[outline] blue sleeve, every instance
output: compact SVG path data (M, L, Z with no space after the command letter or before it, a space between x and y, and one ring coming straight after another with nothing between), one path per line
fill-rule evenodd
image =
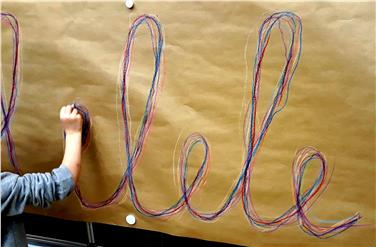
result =
M1 173L1 212L2 216L11 216L23 213L25 206L30 204L36 207L47 207L54 201L64 199L71 192L74 187L73 179L70 170L64 165L59 166L61 167L55 169L50 173L31 173L20 176L14 173L4 172Z

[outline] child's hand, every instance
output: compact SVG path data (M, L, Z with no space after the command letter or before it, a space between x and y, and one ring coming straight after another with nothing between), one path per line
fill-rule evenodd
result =
M62 126L63 129L67 135L72 134L81 134L82 130L82 123L83 121L81 116L76 109L73 108L72 105L66 105L68 106L63 106L60 111L60 119Z

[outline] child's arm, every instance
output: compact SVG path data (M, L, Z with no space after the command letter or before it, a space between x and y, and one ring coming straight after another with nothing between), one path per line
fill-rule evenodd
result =
M79 115L76 109L72 109L72 105L67 105L69 106L62 107L60 113L60 119L66 136L65 143L65 148L64 157L62 163L67 166L71 173L74 181L76 183L80 171L81 149L82 123L82 118L80 114Z
M58 168L54 169L51 173L31 173L20 176L16 174L5 172L1 172L1 210L2 216L9 216L21 214L27 204L31 204L37 207L47 207L54 201L63 199L71 192L78 177L80 168L81 150L81 139L82 119L71 106L66 106L61 109L60 114L61 123L66 135L65 151L62 165Z

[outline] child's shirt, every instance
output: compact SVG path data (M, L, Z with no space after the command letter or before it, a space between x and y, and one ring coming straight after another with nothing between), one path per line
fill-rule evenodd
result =
M27 246L26 234L25 233L22 221L16 216L23 213L25 206L30 204L36 207L47 207L54 201L64 199L74 189L74 183L70 170L64 165L59 166L61 167L55 169L50 173L30 173L21 176L10 172L1 172L1 246L5 247L22 246L22 247Z

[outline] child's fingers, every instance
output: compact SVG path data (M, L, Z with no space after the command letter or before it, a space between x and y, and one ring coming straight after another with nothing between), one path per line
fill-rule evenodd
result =
M72 110L72 106L71 105L67 105L65 108L65 113L68 117L69 115L70 113L71 115Z
M63 106L60 110L60 118L63 118L65 113L65 109L66 111L65 106Z
M72 118L73 117L77 117L75 116L79 114L78 113L77 109L74 108L71 113Z

